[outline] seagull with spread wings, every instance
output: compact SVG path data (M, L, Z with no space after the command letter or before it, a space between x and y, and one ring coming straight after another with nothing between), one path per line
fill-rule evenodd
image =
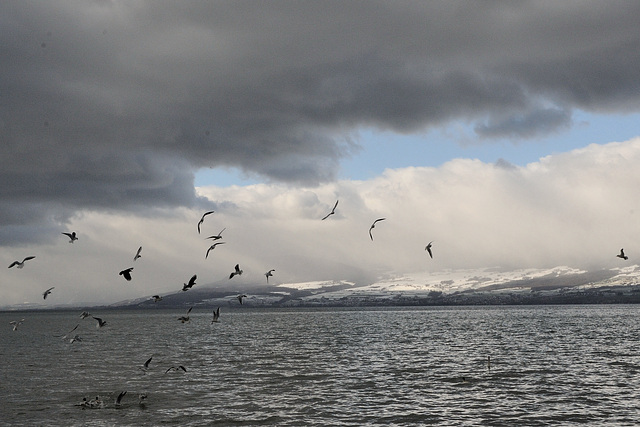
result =
M215 211L211 210L213 211L208 211L203 214L197 225L198 233L199 235L201 231L201 225L202 225L204 221L206 216L215 212Z
M272 277L273 275L272 273L276 271L275 269L272 269L268 271L265 274L266 280L268 284L269 282L269 277Z
M119 272L119 275L123 276L127 281L131 281L132 280L131 273L133 269L133 267L129 267L131 268L128 268Z
M52 287L48 289L43 293L43 299L45 299L46 300L48 295L51 294L51 291L56 288L54 287Z
M187 311L187 312L185 316L181 316L177 319L181 321L181 323L190 322L190 318L189 315L193 307L190 307Z
M218 245L225 244L225 242L216 242L208 248L207 253L206 251L205 259L207 259L210 251L214 249Z
M195 273L191 278L188 283L183 283L183 286L182 291L186 291L190 289L196 284L195 282L197 278L197 276Z
M21 269L24 267L24 263L27 261L35 258L35 256L27 256L21 261L14 261L14 262L10 264L8 268L13 268L11 267L17 266L17 268Z
M618 257L622 259L627 260L628 258L629 257L625 255L624 250L625 249L621 249L620 252L620 254L616 255Z
M387 218L378 218L380 219L376 219L370 227L369 232L370 237L372 241L374 240L373 238L372 231L375 227L376 223L377 223L386 219Z
M222 231L223 233L226 229L227 228L223 228L217 235L213 235L206 238L207 239L218 240L222 238Z
M141 256L142 246L140 246L137 251L135 257L134 255L133 261L135 261L140 258L141 258Z
M429 242L425 249L427 251L431 258L433 258L432 249L432 243L434 242Z
M62 232L61 234L68 236L70 240L69 239L69 243L74 243L74 241L78 240L77 235L75 231L71 232Z
M213 318L211 324L219 322L220 308L219 306L217 309L213 311Z
M335 214L335 209L337 208L339 200L337 200L332 210L326 216L321 219L324 220L325 220L330 216L334 214Z
M231 279L236 275L242 275L243 271L243 270L240 269L239 264L236 264L235 267L235 271L230 274L229 279Z

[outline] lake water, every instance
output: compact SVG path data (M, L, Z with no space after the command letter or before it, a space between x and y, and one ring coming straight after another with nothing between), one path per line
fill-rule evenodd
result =
M78 312L0 312L1 394L0 425L133 426L277 425L281 426L446 425L540 426L545 425L637 425L640 421L640 306L537 306L533 307L503 307L344 309L221 309L220 323L211 324L212 310L194 308L187 324L176 320L185 310L99 311L91 313L108 321L100 330L92 318L81 320ZM73 343L53 335L64 334L80 322L76 333L84 340ZM93 409L76 406L83 398L103 400L103 406ZM8 322L25 318L24 323L14 332ZM128 391L118 407L114 402L120 391ZM188 372L165 370L182 364ZM139 368L152 356L147 373ZM147 394L145 404L139 404L140 393Z

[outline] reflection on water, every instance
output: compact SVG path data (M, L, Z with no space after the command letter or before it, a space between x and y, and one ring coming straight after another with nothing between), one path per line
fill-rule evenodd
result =
M176 320L185 310L105 311L97 314L109 323L99 330L91 318L81 320L78 312L0 313L3 364L0 387L4 401L0 411L2 425L294 425L414 425L418 424L483 425L564 425L572 423L633 425L640 421L640 412L637 408L640 358L638 317L640 306L554 306L550 307L510 307L286 310L222 309L220 322L211 324L211 310L192 310L188 324ZM106 402L102 409L83 409L74 404L98 396ZM84 340L73 343L53 335L63 334L79 323L76 333ZM25 317L25 323L14 333L8 321ZM121 406L114 405L117 395L126 390ZM140 392L148 396L143 406L137 402ZM149 357L153 357L147 370L140 369ZM183 365L187 372L166 369Z

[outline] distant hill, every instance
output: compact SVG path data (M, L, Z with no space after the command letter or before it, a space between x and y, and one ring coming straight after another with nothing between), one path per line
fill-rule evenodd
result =
M359 284L343 281L310 282L273 285L242 285L242 293L247 295L243 302L250 307L375 306L437 305L477 305L639 303L640 299L640 267L635 265L625 268L595 271L591 272L564 267L510 271L495 269L465 270L391 276L370 284ZM180 291L162 296L162 301L154 302L147 298L119 302L108 306L114 308L176 308L190 306L214 308L218 306L240 307L237 287L229 288L222 286L202 286L185 292Z

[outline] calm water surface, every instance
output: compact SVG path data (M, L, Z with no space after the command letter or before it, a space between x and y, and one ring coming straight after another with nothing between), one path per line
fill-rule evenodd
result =
M189 324L176 320L185 310L109 311L91 313L109 322L99 331L93 318L81 320L78 312L0 313L1 392L0 425L139 426L263 425L296 426L429 425L636 425L640 423L640 306L540 306L522 307L362 309L221 309L220 323L211 324L211 310L194 308ZM98 395L104 403L102 408L85 409L75 404ZM76 332L84 341L71 343L58 337L80 323ZM169 367L183 365L188 372L165 372ZM8 321L26 319L16 332ZM114 405L118 393L127 390L120 406ZM153 357L146 373L141 368L148 357ZM147 394L146 404L139 405L138 394Z

